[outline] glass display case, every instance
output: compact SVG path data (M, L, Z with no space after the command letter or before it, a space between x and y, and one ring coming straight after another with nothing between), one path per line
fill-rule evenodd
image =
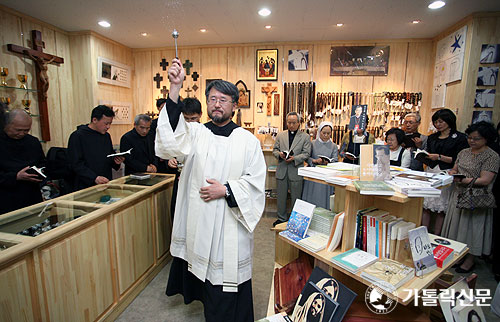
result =
M158 183L168 180L172 176L160 175L153 175L153 174L147 179L135 179L128 177L124 178L123 184L131 185L152 186Z
M111 185L104 185L94 186L93 189L88 189L65 196L61 197L61 199L75 201L91 203L96 204L106 204L106 205L114 203L134 194L135 193L143 190L145 188L132 186L109 184Z
M49 201L36 207L30 208L26 210L23 209L5 218L0 218L0 232L35 237L43 233L53 229L87 214L100 208L98 207L79 205L74 205ZM13 246L6 242L5 248ZM1 239L0 244L2 244Z

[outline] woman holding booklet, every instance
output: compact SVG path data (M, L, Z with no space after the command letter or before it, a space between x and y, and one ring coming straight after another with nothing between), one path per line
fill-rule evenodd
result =
M331 136L333 128L333 123L325 121L319 125L316 137L316 139L312 141L312 146L311 157L308 158L307 162L309 167L314 167L318 165L325 165L329 163L338 161L338 149L336 144L332 142ZM330 209L329 203L330 197L334 192L334 188L329 185L314 182L306 180L304 181L302 199L317 206L327 209Z
M495 201L492 191L493 184L499 169L500 159L497 153L486 145L495 139L495 129L492 124L483 121L469 126L466 132L470 148L464 149L458 154L456 162L449 174L462 174L466 177L455 177L455 187L447 211L442 233L443 236L467 244L470 250L461 266L455 270L460 273L470 272L474 267L474 257L484 255L490 255L492 242L493 212ZM474 188L482 192L471 200L473 204L465 205L469 209L457 207L464 207L460 194L468 190L470 184ZM486 190L478 189L486 187ZM484 200L476 200L480 197Z

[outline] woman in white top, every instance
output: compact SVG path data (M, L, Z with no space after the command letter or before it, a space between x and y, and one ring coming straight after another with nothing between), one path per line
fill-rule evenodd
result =
M398 128L392 128L386 132L386 142L390 149L390 166L396 166L406 168L410 168L411 159L411 155L409 150L404 148L402 145L405 139L405 132Z

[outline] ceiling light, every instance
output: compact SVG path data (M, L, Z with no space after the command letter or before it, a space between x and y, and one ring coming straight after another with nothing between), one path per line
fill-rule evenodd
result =
M200 32L204 33L208 30L204 28L203 28L199 30L201 31Z
M271 29L271 25L266 25L265 28L267 29Z
M264 17L270 15L271 13L271 11L269 9L265 8L264 8L260 10L259 9L258 14Z
M414 20L413 19L412 24L417 24L421 22L421 20Z
M345 24L341 23L337 23L336 25L337 27L341 27Z
M103 27L108 28L112 25L108 22L103 20L104 21L99 21L98 24Z
M438 1L434 1L428 5L428 8L433 9L438 9L443 7L444 5L445 7L445 2L440 0L436 0Z
M146 36L148 36L148 33L144 32L142 32L141 35L145 37Z

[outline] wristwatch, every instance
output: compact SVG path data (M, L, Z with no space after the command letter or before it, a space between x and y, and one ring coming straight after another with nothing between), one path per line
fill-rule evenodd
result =
M231 196L230 192L229 191L228 185L227 184L225 185L226 189L225 194L225 198L227 198Z

